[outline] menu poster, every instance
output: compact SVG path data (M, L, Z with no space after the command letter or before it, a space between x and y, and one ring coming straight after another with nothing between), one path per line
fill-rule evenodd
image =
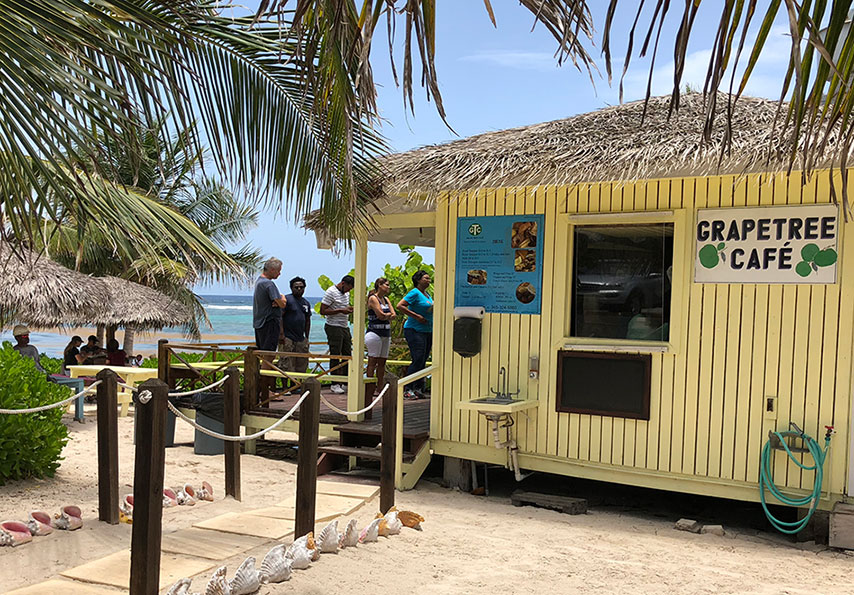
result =
M544 215L513 215L506 216L463 217L458 219L457 237L455 293L455 306L483 306L488 313L540 314L543 257Z

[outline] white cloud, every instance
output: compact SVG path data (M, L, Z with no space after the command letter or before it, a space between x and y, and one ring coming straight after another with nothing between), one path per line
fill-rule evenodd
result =
M460 61L495 64L499 66L524 70L534 70L538 71L558 69L556 57L550 52L530 52L510 50L491 50L489 51L482 51L459 58Z

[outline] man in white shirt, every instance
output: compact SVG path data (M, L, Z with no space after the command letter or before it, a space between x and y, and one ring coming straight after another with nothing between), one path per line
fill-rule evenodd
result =
M321 302L320 309L320 314L326 317L325 331L327 336L330 355L352 356L352 339L349 327L349 316L354 310L350 305L348 293L354 288L354 278L350 275L345 275L338 284L334 285L327 290ZM341 384L332 384L331 391L340 394L345 393L346 389ZM347 366L345 362L345 365L333 371L332 375L347 375ZM337 366L342 360L330 359L330 368Z

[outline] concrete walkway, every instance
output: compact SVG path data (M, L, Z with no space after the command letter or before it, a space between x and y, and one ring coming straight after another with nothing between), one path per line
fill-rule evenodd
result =
M230 512L196 523L192 527L164 534L162 538L160 589L166 589L180 578L207 575L226 560L262 546L272 546L275 542L293 536L295 514L294 497L273 506L237 512ZM86 593L95 595L127 593L130 577L130 549L123 549L107 556L61 572L60 576L41 583L9 592L16 595L74 595ZM316 521L320 523L353 513L378 494L380 488L370 485L321 480L317 482Z

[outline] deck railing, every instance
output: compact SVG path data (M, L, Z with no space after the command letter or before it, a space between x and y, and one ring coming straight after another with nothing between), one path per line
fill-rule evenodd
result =
M403 449L404 433L403 429L404 415L404 392L406 386L418 380L432 376L436 367L431 365L419 371L399 379L397 389L397 397L398 401L396 427L395 456L395 485L397 489L401 489L403 476Z

